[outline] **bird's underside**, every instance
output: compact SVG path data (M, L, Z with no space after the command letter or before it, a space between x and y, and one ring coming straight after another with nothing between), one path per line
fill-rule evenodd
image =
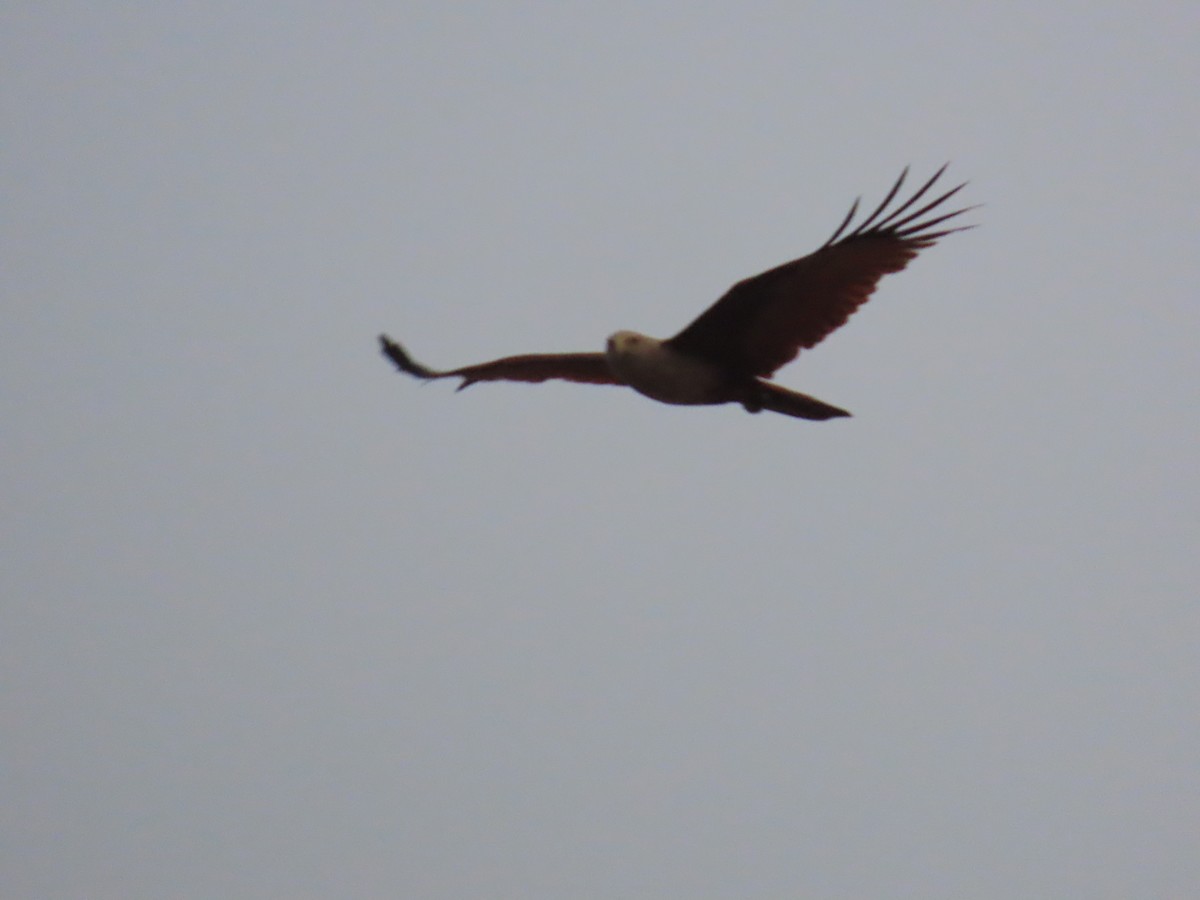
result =
M399 370L423 380L460 377L459 390L481 381L540 382L553 379L592 384L624 385L664 403L687 405L738 403L751 412L767 410L805 419L821 420L850 415L844 410L767 381L775 371L843 325L854 311L869 299L882 276L902 270L917 253L948 234L974 226L939 227L974 206L944 213L938 208L963 187L963 183L918 206L945 169L945 165L907 200L889 211L908 173L904 171L877 209L847 233L859 205L857 200L832 237L817 251L740 282L678 334L665 341L625 330L609 337L605 352L514 355L450 370L434 370L420 364L386 334L380 337L383 353Z

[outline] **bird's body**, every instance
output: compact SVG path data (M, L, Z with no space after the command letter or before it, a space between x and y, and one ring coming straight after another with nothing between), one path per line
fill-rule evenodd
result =
M735 284L726 294L676 336L664 341L630 331L619 331L609 337L605 353L529 354L443 371L429 369L413 360L400 345L381 335L383 352L400 370L422 379L461 377L460 390L478 381L499 380L538 382L552 379L627 386L654 400L673 405L708 405L739 402L748 412L767 410L802 418L818 420L850 415L846 411L766 381L777 369L842 325L870 296L883 275L902 270L920 250L965 227L933 228L968 210L962 209L921 220L965 185L960 185L914 211L909 211L943 173L945 165L901 206L883 215L904 182L907 169L875 211L847 235L842 236L857 210L857 201L832 237L816 252Z
M719 367L700 358L679 353L660 340L631 331L619 331L608 338L605 355L608 367L620 381L647 397L664 403L678 405L703 405L728 402L728 388Z

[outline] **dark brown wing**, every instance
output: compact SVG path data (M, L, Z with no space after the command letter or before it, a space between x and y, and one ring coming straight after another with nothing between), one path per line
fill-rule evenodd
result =
M945 165L910 198L892 211L884 213L899 191L908 172L907 167L882 203L861 224L842 237L858 209L858 200L832 237L816 252L740 282L667 344L680 352L707 359L739 373L766 377L794 358L802 348L811 348L847 321L852 313L867 301L884 275L902 270L917 253L946 235L972 226L936 228L975 206L925 218L966 185L960 185L913 210L946 169Z
M502 381L541 382L552 379L595 384L624 384L611 373L603 353L535 354L508 357L492 361L445 371L433 370L418 363L399 345L385 335L380 335L382 353L400 370L416 377L427 380L449 377L459 377L463 379L457 389L461 390L478 381Z

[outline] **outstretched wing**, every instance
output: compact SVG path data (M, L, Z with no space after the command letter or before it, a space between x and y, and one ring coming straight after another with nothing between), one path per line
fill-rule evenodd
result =
M463 379L457 389L461 390L478 381L502 381L541 382L552 379L595 384L624 384L610 371L603 353L535 354L508 357L484 363L443 371L430 369L418 363L399 344L382 334L380 340L383 354L400 370L416 377L427 380L458 376Z
M710 360L736 372L766 377L794 358L802 348L811 348L847 321L851 314L869 299L883 275L900 271L922 250L944 236L973 226L941 228L936 227L974 207L934 214L942 204L965 186L965 182L913 210L946 169L945 165L907 200L889 212L884 212L897 195L908 173L907 167L881 204L859 225L843 236L858 209L858 200L832 237L816 252L740 282L667 344L680 352Z

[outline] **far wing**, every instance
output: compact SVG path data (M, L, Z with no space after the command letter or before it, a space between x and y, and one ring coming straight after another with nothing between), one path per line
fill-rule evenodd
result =
M734 371L765 377L796 357L801 348L811 348L846 322L852 313L867 301L884 275L902 270L917 253L946 235L974 226L936 228L973 207L925 218L966 185L959 185L917 209L911 210L945 171L945 165L911 197L892 212L884 212L900 190L908 171L907 167L882 203L856 229L842 236L857 210L858 200L832 237L816 252L735 284L723 297L667 343L675 350L714 361Z
M458 391L480 381L500 381L541 382L554 379L593 384L624 384L611 373L603 353L533 354L508 357L484 363L443 371L430 369L413 360L403 347L382 334L380 340L383 354L401 371L425 380L453 377L462 377Z

